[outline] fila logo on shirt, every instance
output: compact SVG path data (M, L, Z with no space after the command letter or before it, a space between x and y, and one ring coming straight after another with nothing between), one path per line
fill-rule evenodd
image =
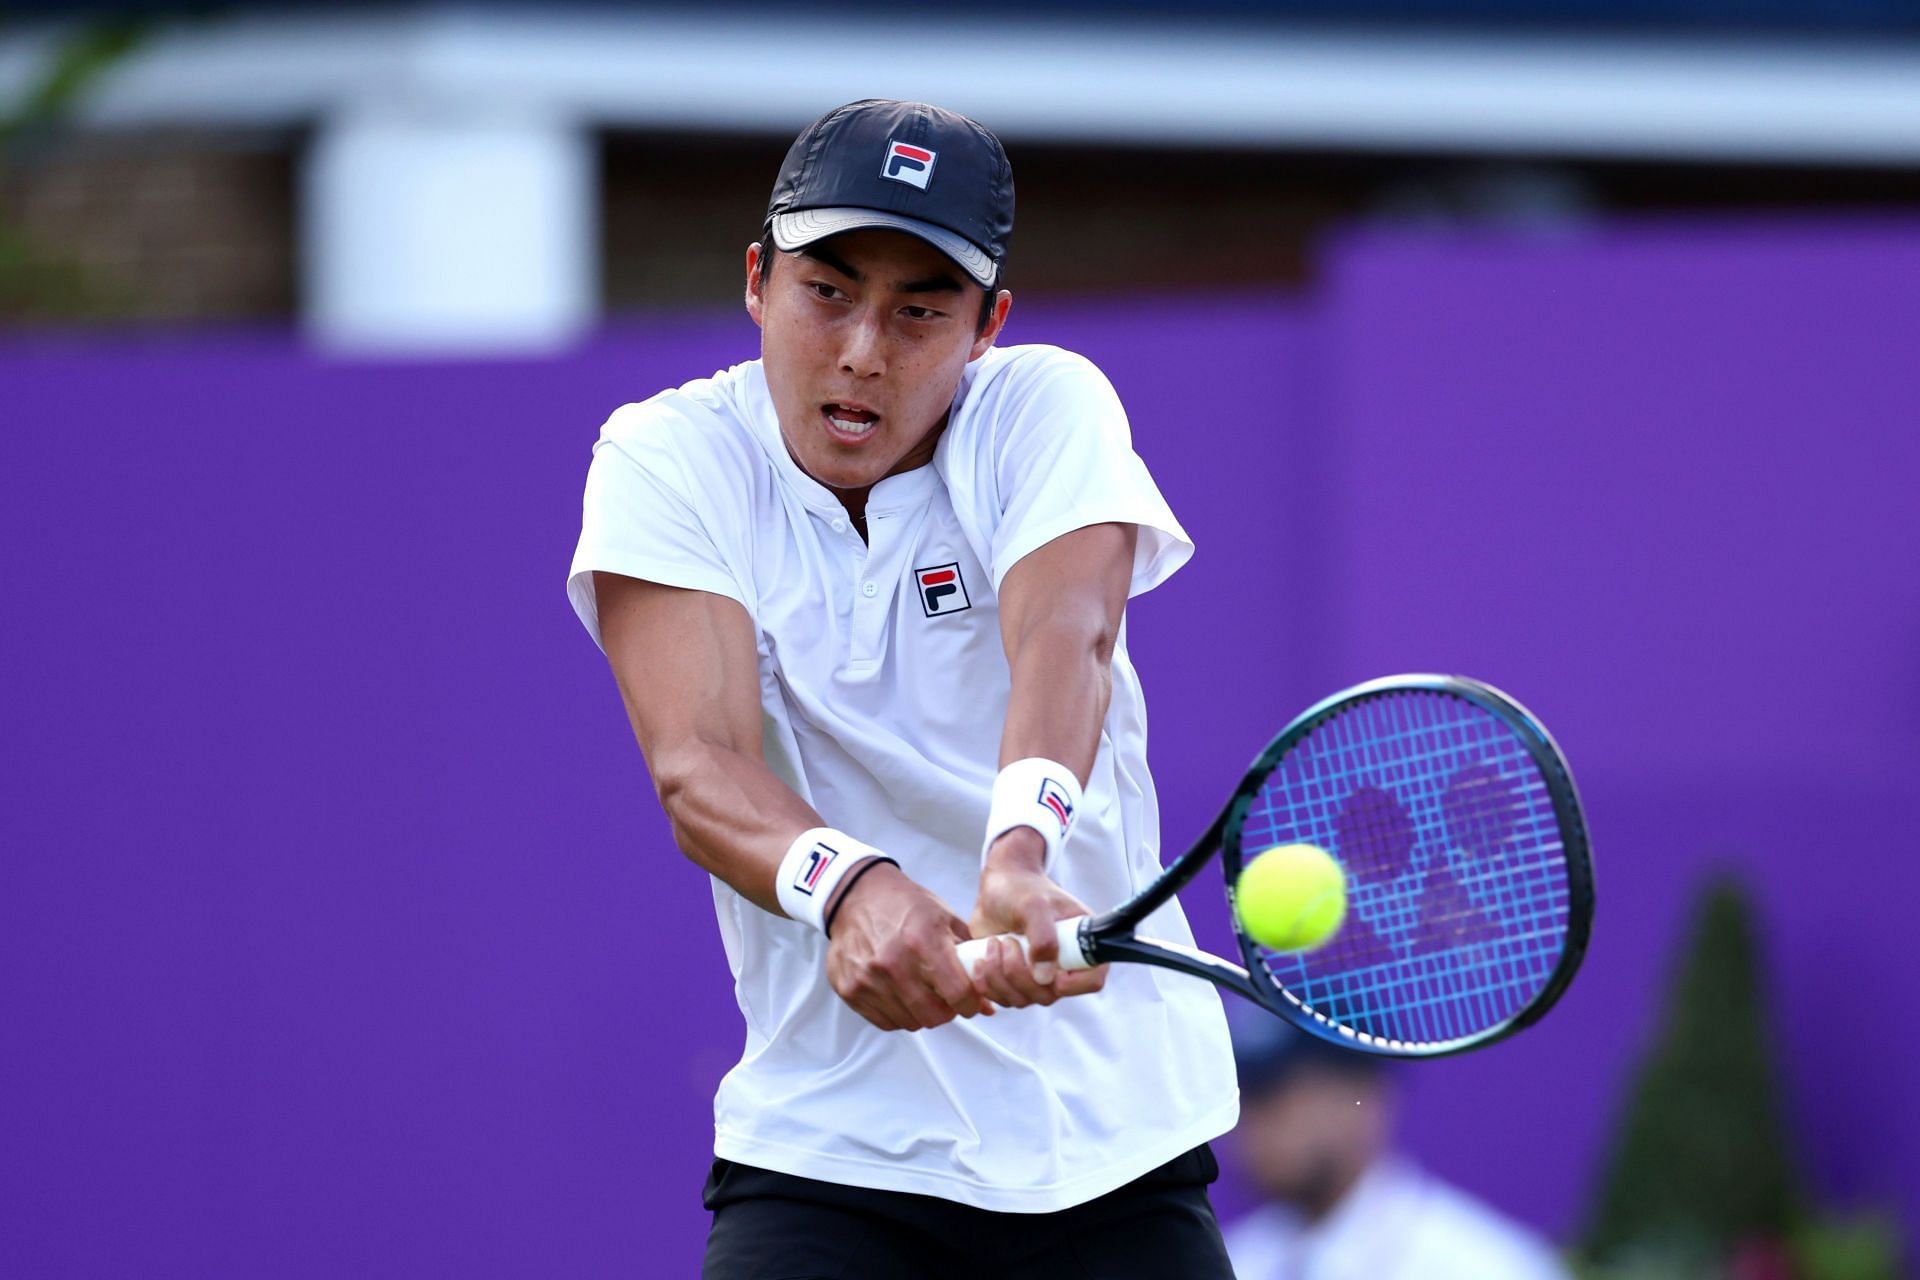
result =
M928 187L938 153L895 140L889 142L882 172L883 177L911 185L925 191Z
M960 611L970 608L970 601L960 574L959 566L957 562L926 568L917 568L914 572L925 616L933 617Z
M822 843L816 843L798 870L792 886L798 892L811 896L824 872L839 855L838 851Z
M1041 788L1037 798L1039 803L1051 811L1059 822L1062 836L1066 834L1071 822L1073 807L1063 787L1052 779L1043 779Z

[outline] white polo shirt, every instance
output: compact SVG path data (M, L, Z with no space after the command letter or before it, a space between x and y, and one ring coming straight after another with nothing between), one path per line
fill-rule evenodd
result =
M568 595L597 642L594 570L723 595L741 603L756 626L766 762L831 824L885 851L964 919L971 914L1011 680L998 623L997 590L1013 563L1059 535L1099 522L1140 526L1131 594L1157 586L1191 555L1191 545L1132 448L1126 416L1108 381L1088 360L1052 346L998 348L967 366L933 465L879 481L868 500L869 546L832 493L800 470L786 450L758 360L615 411L595 446ZM716 1095L716 1154L745 1164L836 1183L922 1193L999 1211L1052 1212L1100 1196L1234 1125L1239 1107L1224 1016L1211 985L1141 965L1116 965L1102 993L911 1033L877 1031L838 999L825 977L826 938L808 926L762 911L715 878L715 908L747 1030L745 1052ZM1159 872L1158 810L1145 756L1146 712L1122 628L1112 659L1112 698L1076 825L1054 868L1060 884L1096 911L1118 904ZM1176 902L1151 917L1143 932L1188 943L1191 935Z

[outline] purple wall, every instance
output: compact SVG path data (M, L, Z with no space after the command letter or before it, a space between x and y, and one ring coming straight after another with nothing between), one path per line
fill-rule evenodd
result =
M1564 1187L1584 1185L1600 1156L1623 1070L1645 1042L1693 890L1709 865L1736 865L1753 879L1780 998L1776 1007L1799 1135L1818 1184L1846 1201L1899 1195L1909 1225L1920 1219L1920 1114L1910 1101L1920 1062L1920 984L1911 977L1912 811L1920 737L1920 228L1861 225L1798 233L1702 229L1621 234L1597 244L1354 243L1342 258L1328 312L1338 457L1327 476L1342 497L1337 590L1328 604L1342 631L1334 682L1424 664L1480 672L1510 688L1553 726L1578 769L1597 844L1601 911L1591 965L1561 1011L1505 1054L1446 1064L1420 1082L1435 1096L1414 1118L1413 1137L1440 1167L1495 1188L1544 1222L1569 1224ZM1570 1080L1595 1099L1555 1096Z
M0 858L0 1272L43 1276L693 1274L713 1086L741 1040L703 880L672 853L607 673L561 597L588 444L609 408L753 352L744 318L628 326L564 361L452 366L326 364L278 342L16 344L0 351L0 556L7 591ZM1203 549L1193 565L1134 612L1132 640L1149 692L1171 845L1187 837L1272 728L1337 684L1395 669L1462 669L1508 687L1554 725L1583 779L1601 860L1601 915L1588 971L1549 1021L1498 1051L1409 1070L1409 1143L1432 1164L1556 1232L1576 1223L1630 1061L1652 1027L1689 892L1710 865L1740 865L1760 890L1798 1126L1817 1182L1837 1199L1920 1208L1920 1123L1900 1086L1920 1075L1920 992L1904 960L1912 765L1920 755L1920 404L1920 226L1673 228L1551 242L1349 240L1309 305L1258 296L1113 308L1023 305L1011 337L1074 345L1107 366L1133 411L1140 445ZM1187 895L1204 931L1223 928L1217 893Z

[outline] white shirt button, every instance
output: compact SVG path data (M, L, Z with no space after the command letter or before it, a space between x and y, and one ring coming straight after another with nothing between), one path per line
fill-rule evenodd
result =
M834 532L839 533L844 533L847 528L847 523L844 519L836 518L831 521L831 527Z
M863 595L869 598L874 597L877 593L877 584L870 580L863 583L861 590Z

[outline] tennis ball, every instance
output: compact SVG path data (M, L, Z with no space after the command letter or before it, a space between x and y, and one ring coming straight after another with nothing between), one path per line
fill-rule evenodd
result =
M1308 950L1324 943L1340 928L1346 909L1345 879L1337 862L1325 850L1310 844L1298 843L1274 847L1262 852L1243 868L1235 889L1234 907L1243 930L1257 942L1276 951Z

